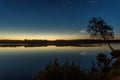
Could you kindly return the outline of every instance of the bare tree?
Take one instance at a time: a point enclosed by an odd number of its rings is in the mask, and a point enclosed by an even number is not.
[[[90,21],[89,19],[89,24],[87,28],[87,32],[90,33],[90,37],[93,38],[95,38],[104,39],[105,41],[108,45],[113,52],[114,50],[110,44],[109,41],[110,39],[114,38],[113,28],[109,25],[107,25],[104,21],[104,20],[99,17],[97,18],[93,17]]]

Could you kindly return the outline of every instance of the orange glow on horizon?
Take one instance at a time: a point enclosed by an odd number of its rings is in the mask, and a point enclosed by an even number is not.
[[[65,40],[78,39],[89,39],[89,37],[80,35],[41,35],[43,36],[37,35],[28,35],[30,36],[26,35],[2,35],[1,37],[0,35],[0,40],[23,40],[27,39],[32,40],[32,39],[41,40],[59,40],[57,39],[61,40]]]

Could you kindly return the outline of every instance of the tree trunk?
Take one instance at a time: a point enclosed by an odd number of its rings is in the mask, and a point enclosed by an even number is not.
[[[103,38],[111,50],[114,51],[114,50],[110,44],[106,39],[104,35]]]

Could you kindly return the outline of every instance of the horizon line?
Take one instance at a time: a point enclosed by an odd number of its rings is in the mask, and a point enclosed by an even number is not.
[[[84,38],[78,38],[74,39],[53,39],[55,40],[47,39],[0,39],[1,40],[18,40],[22,41],[29,40],[45,40],[50,41],[63,40],[103,40],[105,39],[100,39],[88,38],[82,39]],[[113,38],[115,39],[110,39],[113,40],[120,40],[120,38]]]

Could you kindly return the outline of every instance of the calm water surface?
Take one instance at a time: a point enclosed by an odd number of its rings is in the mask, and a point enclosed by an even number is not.
[[[0,47],[0,80],[32,80],[33,76],[37,74],[36,73],[43,69],[45,65],[49,63],[50,61],[54,61],[57,57],[58,60],[61,64],[67,61],[72,62],[72,61],[81,62],[82,67],[87,68],[91,66],[91,62],[94,61],[95,61],[97,53],[104,52],[109,54],[110,50],[107,46],[103,45],[105,46],[91,46],[83,47],[85,46],[79,47],[57,47],[53,46],[45,47],[26,47],[28,48],[22,47]],[[112,46],[116,49],[119,49],[120,47],[120,45],[119,44],[115,44]]]

